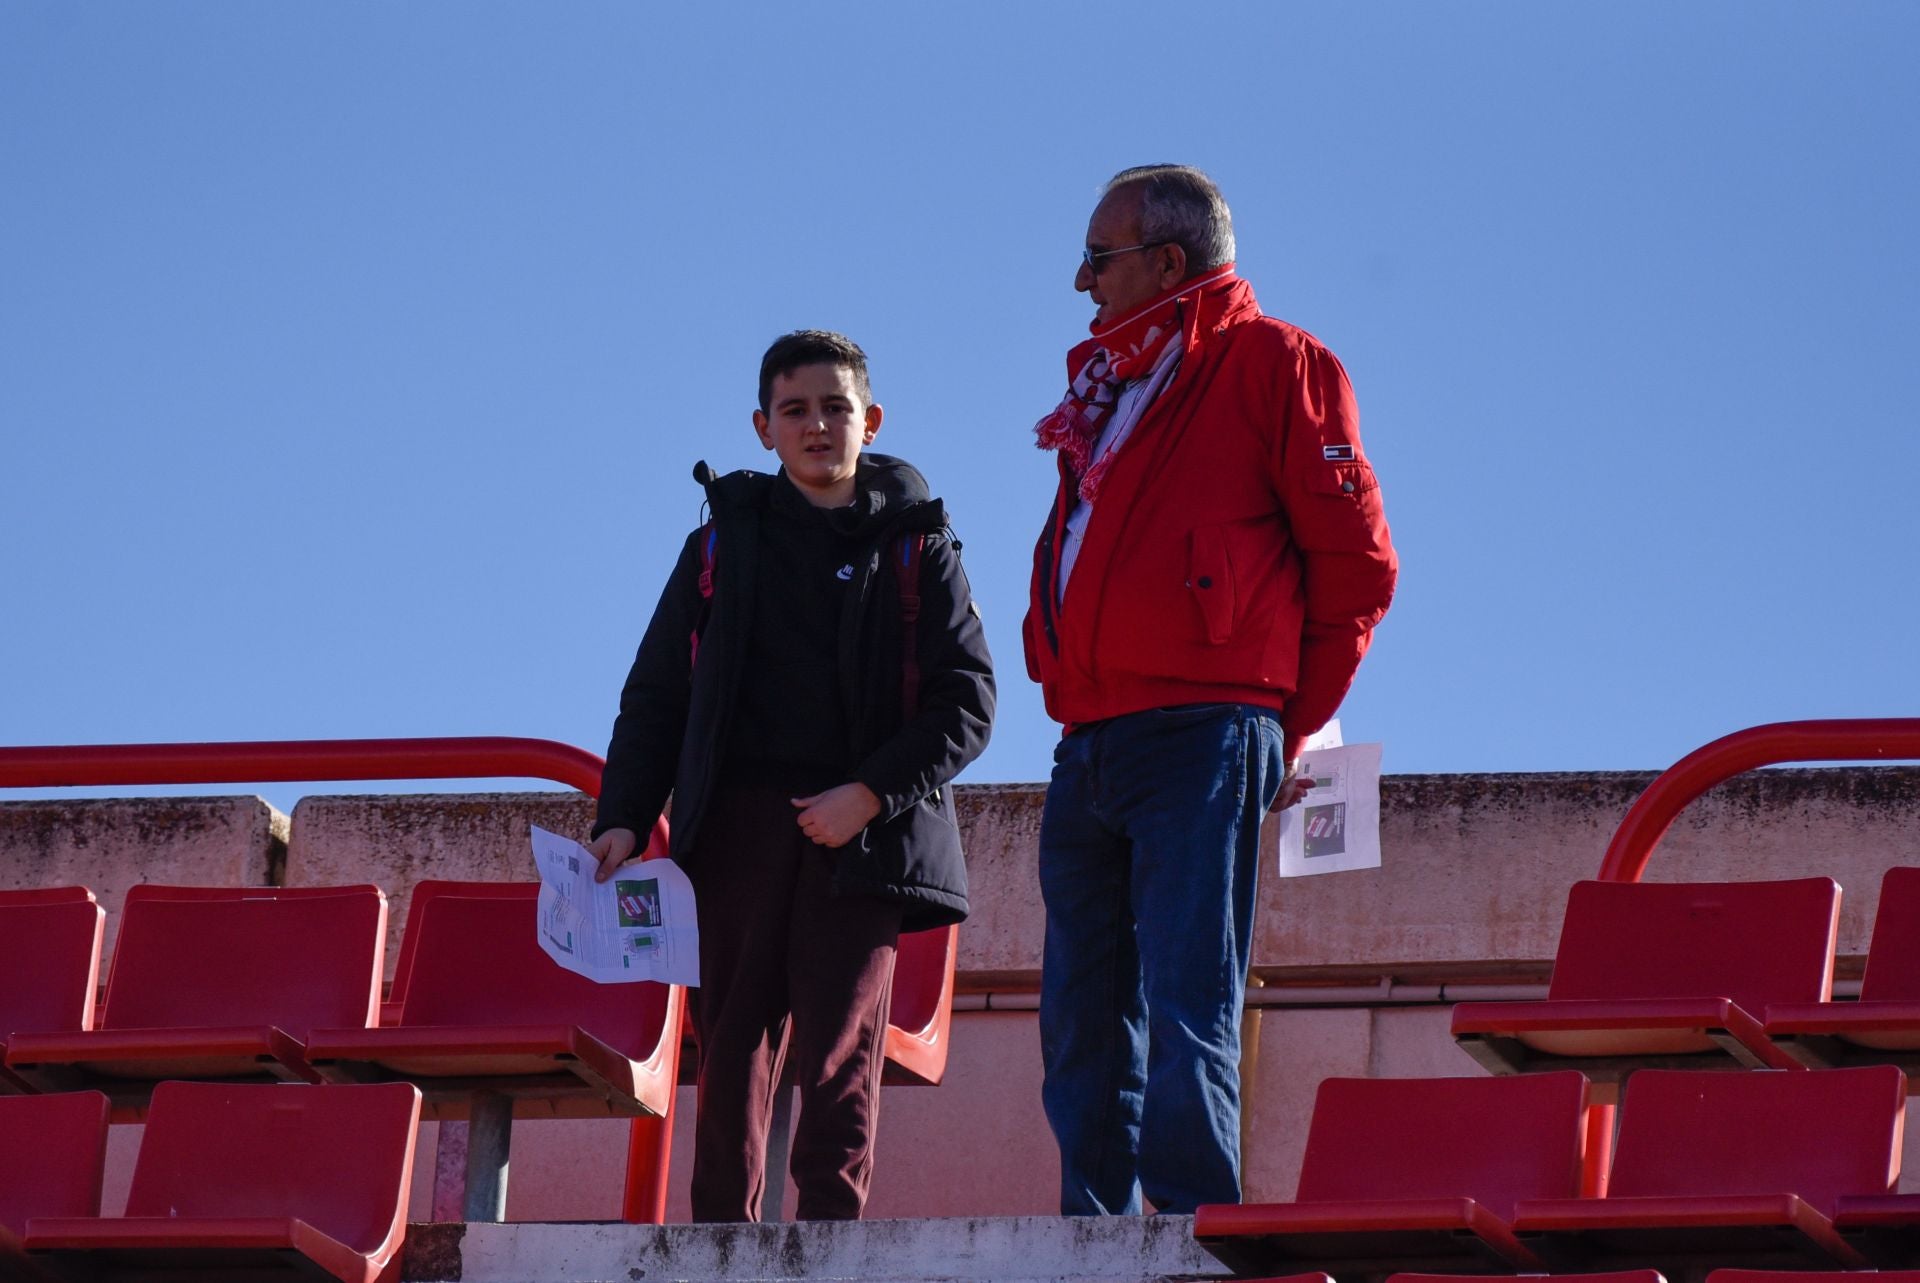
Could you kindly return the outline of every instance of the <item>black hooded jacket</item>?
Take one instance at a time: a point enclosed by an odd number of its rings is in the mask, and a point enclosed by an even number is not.
[[[852,524],[862,538],[840,623],[835,664],[854,766],[849,779],[866,784],[881,801],[881,813],[836,854],[835,890],[899,900],[904,904],[903,929],[918,930],[960,921],[967,915],[966,872],[948,783],[985,748],[996,703],[990,656],[943,507],[911,464],[870,452],[861,456]],[[700,592],[701,530],[688,536],[625,682],[608,752],[594,834],[619,826],[645,835],[673,794],[670,854],[685,868],[733,737],[754,732],[735,723],[734,714],[751,628],[761,527],[776,478],[744,470],[713,479],[703,463],[694,474],[705,481],[716,540],[710,600]],[[880,563],[903,531],[925,535],[919,579],[921,610],[913,631],[919,662],[918,706],[909,719],[902,714],[902,618],[898,577]]]

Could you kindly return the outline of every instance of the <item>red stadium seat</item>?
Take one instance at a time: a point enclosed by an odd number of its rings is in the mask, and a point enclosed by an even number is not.
[[[329,1276],[354,1283],[375,1283],[394,1261],[402,1243],[420,1103],[418,1092],[403,1084],[366,1086],[248,1085],[170,1082],[156,1086],[123,1218],[36,1217],[26,1226],[25,1245],[30,1257],[72,1277],[163,1275],[178,1278]]]
[[[1308,1134],[1296,1199],[1293,1203],[1200,1206],[1193,1231],[1201,1245],[1239,1273],[1325,1269],[1348,1283],[1409,1269],[1541,1269],[1541,1263],[1517,1242],[1507,1226],[1515,1204],[1523,1199],[1572,1196],[1582,1192],[1587,1080],[1576,1072],[1500,1078],[1329,1079],[1321,1084]]]
[[[309,1029],[374,1020],[380,993],[386,908],[384,895],[374,886],[323,888],[192,888],[139,885],[127,891],[98,1027],[78,1032],[17,1034],[7,1042],[6,1068],[39,1090],[99,1089],[121,1109],[140,1110],[157,1081],[168,1078],[318,1081],[300,1052]]]
[[[1887,1270],[1869,1273],[1854,1271],[1806,1271],[1724,1268],[1713,1270],[1707,1274],[1704,1283],[1920,1283],[1920,1271]]]
[[[498,1220],[504,1213],[512,1119],[522,1117],[667,1116],[676,1080],[683,989],[658,983],[600,984],[559,966],[540,947],[537,936],[538,884],[423,881],[413,888],[394,986],[398,1023],[378,1029],[317,1030],[306,1043],[309,1062],[330,1081],[411,1082],[424,1093],[430,1117],[470,1120],[463,1216],[469,1221]]]
[[[110,1104],[104,1095],[90,1092],[0,1098],[0,1235],[22,1236],[30,1219],[42,1216],[95,1216],[100,1208]]]
[[[1760,1020],[1769,1003],[1824,1001],[1830,995],[1840,891],[1828,877],[1779,881],[1719,883],[1579,882],[1571,890],[1546,1001],[1460,1003],[1453,1011],[1452,1032],[1463,1048],[1496,1075],[1573,1067],[1610,1086],[1642,1068],[1800,1067],[1765,1037]]]
[[[422,1088],[431,1118],[464,1118],[475,1092],[495,1092],[514,1098],[516,1115],[548,1117],[664,1115],[673,1077],[673,1040],[661,1035],[680,1026],[680,989],[655,983],[599,984],[556,965],[538,945],[536,930],[538,884],[423,881],[413,889],[394,987],[400,1018],[395,1026],[316,1030],[307,1041],[306,1054],[317,1071],[331,1081],[410,1081]]]
[[[885,1039],[883,1081],[890,1085],[937,1085],[943,1077],[950,1049],[950,1032],[956,968],[958,926],[948,926],[899,936]],[[698,1082],[696,1055],[683,1055],[680,1068],[682,1086]],[[685,1032],[688,1048],[697,1050],[697,1036],[689,1020]]]
[[[918,1085],[938,1085],[947,1063],[956,962],[958,926],[902,934],[897,949],[885,1043],[885,1082]]]
[[[1628,1082],[1607,1198],[1525,1200],[1516,1208],[1513,1227],[1520,1240],[1556,1269],[1647,1267],[1683,1274],[1703,1266],[1865,1267],[1867,1260],[1838,1236],[1831,1221],[1843,1195],[1886,1195],[1898,1178],[1905,1097],[1903,1075],[1891,1066],[1817,1072],[1641,1072]]]
[[[1615,1272],[1526,1276],[1523,1283],[1666,1283],[1665,1277],[1655,1270],[1633,1270]],[[1384,1283],[1516,1283],[1514,1275],[1464,1275],[1401,1273],[1390,1276]],[[1781,1283],[1778,1279],[1769,1283]]]
[[[1796,1062],[1812,1067],[1836,1067],[1867,1064],[1895,1064],[1908,1071],[1911,1080],[1920,1072],[1920,868],[1895,867],[1884,874],[1859,1002],[1772,1002],[1765,1012],[1765,1033]]]
[[[1881,1280],[1890,1279],[1897,1270],[1917,1270],[1910,1283],[1920,1283],[1920,1194],[1885,1193],[1865,1195],[1844,1195],[1838,1199],[1833,1220],[1842,1239],[1868,1259],[1888,1271],[1877,1276]]]
[[[22,1032],[70,1032],[91,1028],[105,916],[89,890],[80,886],[33,890],[0,891],[0,1093],[29,1090],[28,1085],[5,1071],[4,1061],[11,1036]]]

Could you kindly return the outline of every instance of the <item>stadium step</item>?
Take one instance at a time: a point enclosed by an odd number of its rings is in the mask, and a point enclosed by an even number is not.
[[[581,1283],[588,1280],[645,1283],[692,1279],[723,1283],[1111,1283],[1157,1283],[1174,1278],[1197,1280],[1229,1277],[1227,1270],[1193,1242],[1191,1216],[1106,1217],[1102,1218],[997,1217],[730,1225],[667,1225],[507,1223],[413,1225],[408,1234],[401,1278],[417,1283]]]

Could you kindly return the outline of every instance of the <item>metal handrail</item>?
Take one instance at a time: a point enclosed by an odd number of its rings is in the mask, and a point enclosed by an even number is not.
[[[419,738],[0,747],[0,787],[15,788],[134,784],[147,785],[208,783],[504,777],[537,778],[567,785],[598,798],[604,761],[586,750],[553,741],[516,737]]]
[[[1738,731],[1694,750],[1658,776],[1631,806],[1609,844],[1598,876],[1601,881],[1639,881],[1653,850],[1680,812],[1695,799],[1715,786],[1750,769],[1787,762],[1920,759],[1920,718],[1810,720],[1767,724]]]
[[[555,741],[518,737],[423,737],[377,739],[0,747],[0,788],[44,788],[108,785],[157,785],[253,782],[474,778],[542,778],[599,797],[604,761],[593,753]],[[664,1223],[672,1108],[665,1118],[635,1118],[631,1125],[623,1217],[628,1223]],[[663,818],[652,829],[646,857],[666,854],[667,824]],[[670,1053],[677,1061],[679,1039],[675,1039]]]

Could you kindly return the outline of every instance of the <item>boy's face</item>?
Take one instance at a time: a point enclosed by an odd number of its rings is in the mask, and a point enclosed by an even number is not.
[[[849,368],[835,364],[809,364],[773,378],[768,413],[753,412],[754,427],[764,447],[776,452],[792,483],[816,507],[839,507],[853,501],[858,454],[877,434],[883,418],[881,406],[864,402]]]

